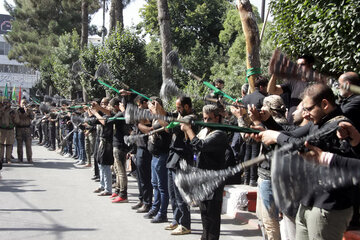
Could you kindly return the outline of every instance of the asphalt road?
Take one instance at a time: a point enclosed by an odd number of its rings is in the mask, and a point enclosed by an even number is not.
[[[108,197],[100,197],[92,192],[99,184],[91,180],[92,173],[91,169],[76,166],[74,159],[64,157],[43,147],[33,144],[33,164],[18,163],[4,164],[4,168],[0,172],[0,240],[28,240],[32,239],[41,240],[110,240],[114,239],[129,240],[142,239],[163,240],[167,239],[190,240],[200,239],[202,229],[200,216],[197,208],[192,209],[192,234],[180,236],[172,236],[169,231],[163,230],[167,223],[153,224],[147,219],[143,219],[143,214],[137,213],[130,207],[137,202],[137,186],[136,181],[133,177],[129,177],[129,203],[113,204]],[[226,240],[261,239],[261,233],[254,224],[255,215],[250,213],[243,219],[231,219],[223,214],[222,219],[221,234],[220,239]],[[169,206],[168,215],[169,221],[173,217]],[[12,152],[16,158],[16,146]],[[247,219],[253,219],[249,224]]]

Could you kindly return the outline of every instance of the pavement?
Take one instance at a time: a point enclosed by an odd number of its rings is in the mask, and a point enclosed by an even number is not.
[[[29,240],[33,239],[40,240],[110,240],[114,239],[129,240],[147,239],[158,240],[172,239],[179,240],[197,240],[201,238],[202,226],[198,208],[191,208],[192,226],[192,234],[180,236],[172,236],[169,231],[163,230],[167,223],[151,224],[149,219],[144,219],[143,214],[137,213],[130,207],[137,202],[137,186],[135,178],[129,177],[128,193],[129,203],[112,204],[108,196],[100,197],[92,192],[99,184],[91,180],[92,174],[92,169],[73,165],[76,161],[70,158],[66,158],[41,146],[36,145],[34,140],[33,145],[33,164],[19,163],[5,164],[0,172],[0,240]],[[234,219],[222,214],[221,234],[220,239],[227,240],[248,240],[262,239],[260,230],[256,227],[256,215],[245,211],[240,217]],[[169,205],[168,214],[169,222],[172,218],[172,212]],[[16,158],[16,146],[12,152]]]

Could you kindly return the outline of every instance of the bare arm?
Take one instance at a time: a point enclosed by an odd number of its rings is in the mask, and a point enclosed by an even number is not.
[[[280,85],[276,85],[276,79],[275,75],[272,75],[272,76],[269,81],[268,83],[267,90],[267,91],[269,94],[280,95],[283,93],[283,90]]]

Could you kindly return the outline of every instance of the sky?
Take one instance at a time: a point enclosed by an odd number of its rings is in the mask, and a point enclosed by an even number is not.
[[[139,15],[139,9],[145,4],[145,0],[134,0],[125,8],[124,13],[124,25],[127,27],[131,27],[129,26],[135,25],[141,21],[141,19]],[[102,26],[102,18],[103,14],[102,13],[102,9],[100,9],[97,13],[93,15],[91,23],[100,27]],[[261,4],[262,0],[250,0],[250,2],[257,7],[260,12],[261,7]],[[0,0],[0,14],[8,14],[5,9],[4,6],[4,0]],[[106,14],[105,25],[108,29],[109,23],[109,14]],[[13,0],[8,0],[9,4],[13,4]],[[265,2],[267,3],[270,1],[268,0]],[[266,10],[267,12],[267,7]]]

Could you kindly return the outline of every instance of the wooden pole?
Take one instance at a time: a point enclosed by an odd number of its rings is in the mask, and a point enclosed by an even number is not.
[[[260,59],[260,45],[259,30],[257,25],[255,16],[253,12],[251,4],[249,0],[238,0],[238,9],[240,16],[242,24],[242,28],[244,33],[246,42],[247,64],[247,70],[251,69],[254,71],[259,71],[261,66]],[[254,91],[254,82],[257,74],[249,76],[248,80],[249,84],[249,91],[250,93]]]

